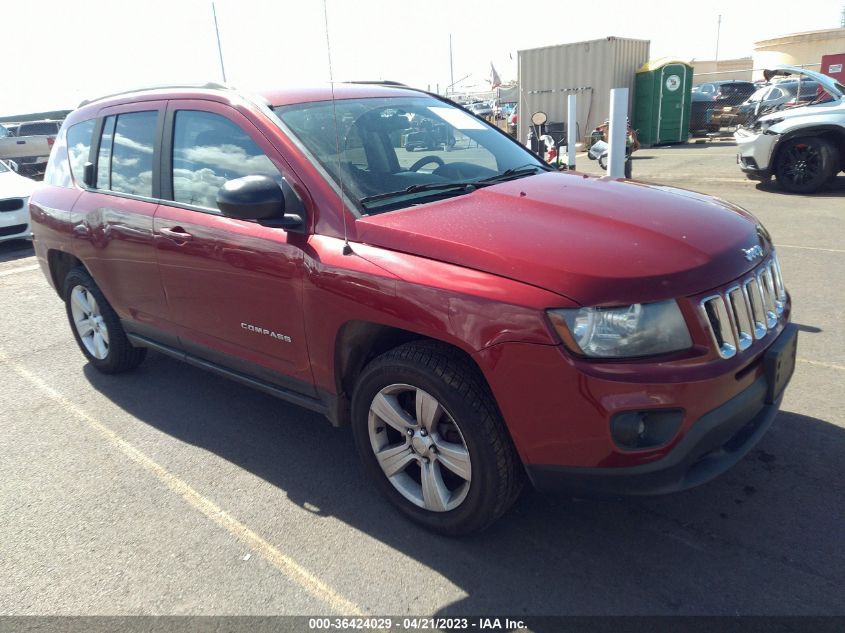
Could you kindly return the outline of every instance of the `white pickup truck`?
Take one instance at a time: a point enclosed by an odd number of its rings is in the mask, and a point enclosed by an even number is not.
[[[46,164],[54,142],[61,125],[61,121],[33,121],[14,124],[0,124],[0,159],[14,161],[20,166],[21,171],[31,172],[24,175],[38,175]]]

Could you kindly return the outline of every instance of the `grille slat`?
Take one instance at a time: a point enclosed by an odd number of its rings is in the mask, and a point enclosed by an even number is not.
[[[787,295],[777,257],[774,253],[771,258],[740,283],[729,287],[722,292],[708,296],[700,301],[700,307],[707,323],[714,344],[720,356],[727,359],[751,347],[755,340],[762,339],[770,329],[774,328],[785,311]]]
[[[0,212],[11,212],[20,210],[24,208],[24,198],[12,198],[10,199],[6,199],[0,200]]]
[[[6,237],[4,236],[15,235],[24,232],[28,226],[25,224],[20,224],[7,227],[0,227],[0,236]]]

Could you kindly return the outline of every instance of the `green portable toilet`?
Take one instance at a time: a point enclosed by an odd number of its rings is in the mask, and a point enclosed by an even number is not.
[[[687,142],[689,135],[693,67],[685,62],[673,59],[664,58],[645,63],[636,73],[634,109],[634,127],[637,131],[639,142],[644,145],[651,145]]]

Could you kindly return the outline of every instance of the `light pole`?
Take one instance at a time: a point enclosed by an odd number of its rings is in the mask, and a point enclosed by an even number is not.
[[[717,21],[716,46],[715,55],[716,69],[714,70],[718,71],[719,48],[720,30],[722,17],[719,13]]]

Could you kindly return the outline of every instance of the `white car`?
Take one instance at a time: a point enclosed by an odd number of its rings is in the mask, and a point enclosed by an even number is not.
[[[0,160],[0,242],[13,239],[31,239],[31,233],[29,213],[29,198],[37,183],[16,173],[10,164]]]
[[[740,127],[734,136],[738,146],[738,162],[742,171],[751,179],[768,181],[773,175],[782,188],[792,193],[812,193],[822,188],[841,171],[845,170],[845,87],[830,76],[790,66],[779,66],[771,71],[767,71],[768,76],[803,75],[817,82],[827,94],[806,106],[781,109],[759,116],[751,127]]]

